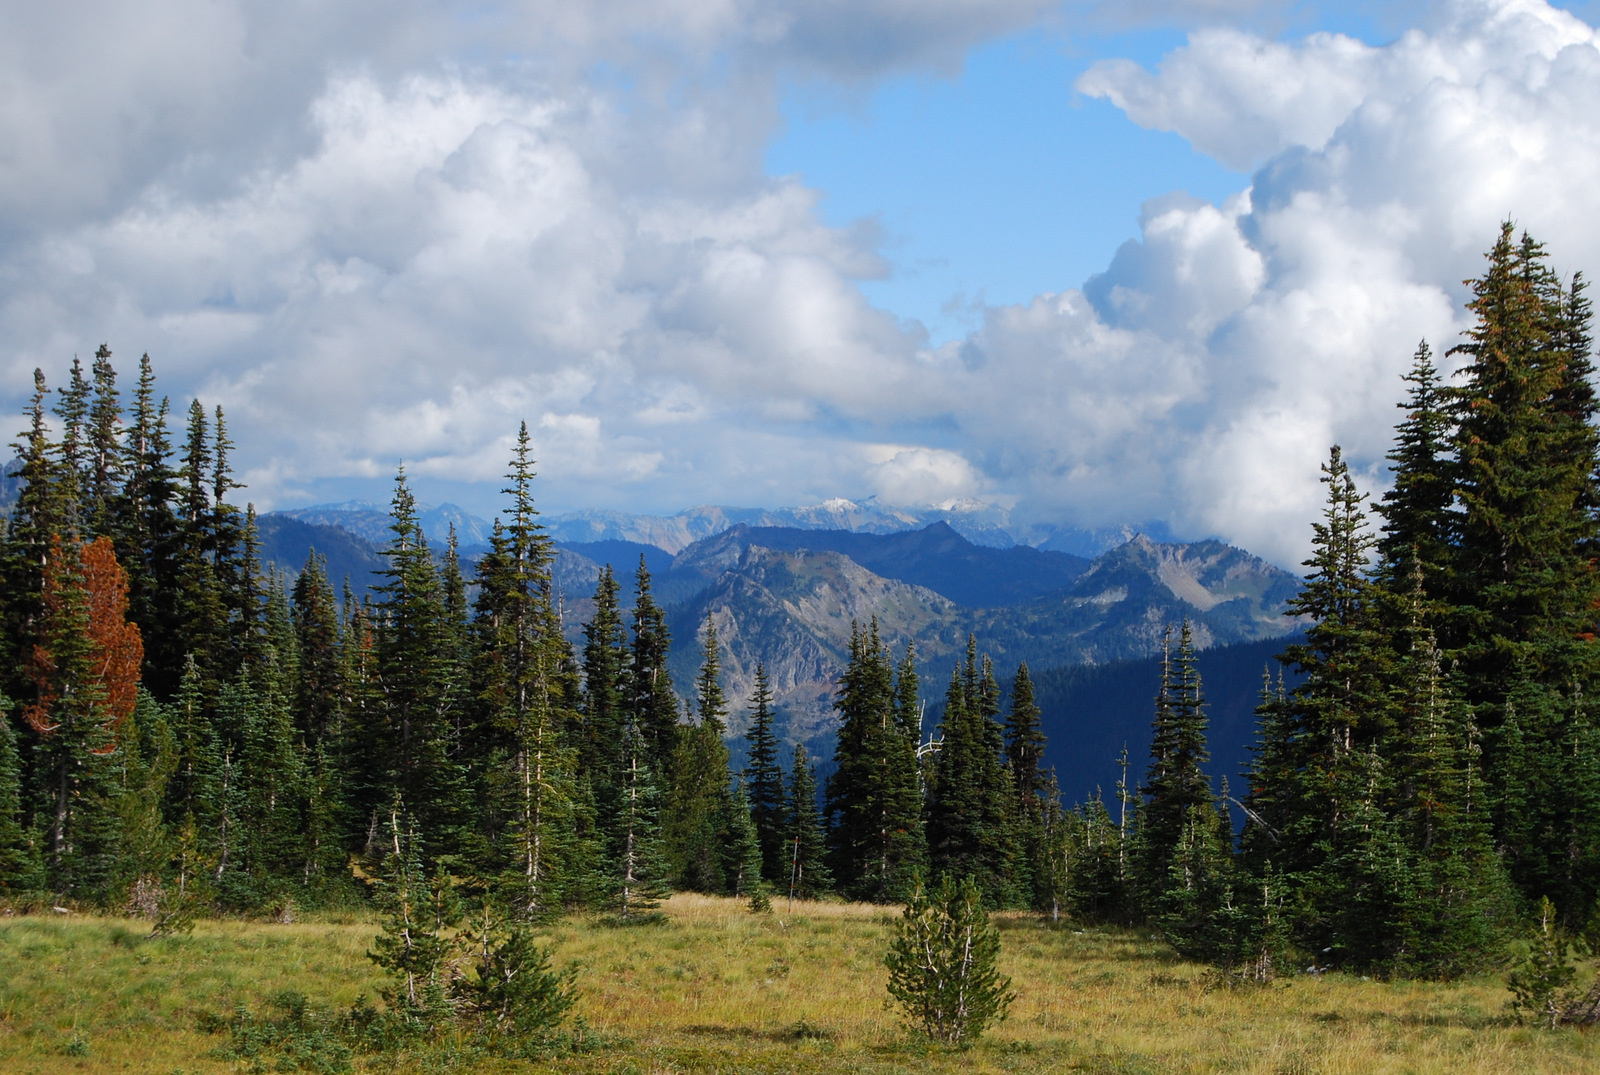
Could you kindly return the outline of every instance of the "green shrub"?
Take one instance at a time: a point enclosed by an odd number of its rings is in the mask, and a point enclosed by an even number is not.
[[[1010,979],[997,973],[1000,933],[990,922],[974,878],[966,877],[957,885],[947,875],[930,897],[919,882],[905,908],[899,930],[884,960],[889,972],[888,991],[910,1025],[930,1038],[949,1045],[964,1045],[976,1040],[991,1023],[1003,1020],[1016,994],[1010,992]]]

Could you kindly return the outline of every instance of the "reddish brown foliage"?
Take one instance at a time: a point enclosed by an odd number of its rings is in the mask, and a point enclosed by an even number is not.
[[[127,621],[129,584],[109,541],[105,536],[77,547],[77,565],[70,564],[62,540],[56,535],[44,570],[42,594],[42,640],[32,648],[26,670],[38,689],[37,701],[24,708],[23,717],[39,734],[50,735],[61,727],[51,712],[66,686],[95,698],[99,722],[112,733],[134,711],[143,658],[142,638],[138,626]],[[63,685],[52,635],[58,639],[61,631],[81,631],[88,644],[87,682]]]
[[[142,638],[138,625],[127,621],[129,585],[126,573],[116,559],[111,542],[103,535],[81,549],[84,588],[88,599],[88,634],[93,648],[95,673],[101,690],[102,704],[109,725],[118,726],[130,716],[135,708],[143,658]]]

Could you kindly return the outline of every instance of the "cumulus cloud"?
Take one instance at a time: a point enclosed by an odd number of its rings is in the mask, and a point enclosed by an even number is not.
[[[1190,532],[1214,532],[1290,563],[1302,555],[1320,498],[1316,466],[1337,440],[1379,486],[1404,371],[1418,339],[1428,337],[1442,351],[1464,326],[1461,279],[1476,275],[1499,222],[1509,216],[1549,243],[1561,271],[1600,264],[1600,208],[1586,192],[1600,169],[1600,120],[1585,103],[1600,94],[1600,50],[1589,26],[1533,0],[1462,0],[1441,7],[1437,21],[1378,49],[1323,34],[1289,45],[1231,32],[1196,33],[1153,74],[1121,65],[1097,65],[1079,83],[1083,91],[1110,97],[1139,122],[1171,130],[1227,163],[1259,162],[1248,189],[1221,207],[1174,196],[1147,205],[1140,238],[1082,290],[995,312],[973,342],[1007,394],[1033,389],[1061,418],[990,426],[977,457],[993,479],[1026,486],[1036,503],[1070,504],[1087,521],[1119,521],[1149,511]],[[973,433],[994,417],[973,417]]]
[[[1153,72],[1122,63],[1095,66],[1078,86],[1254,175],[1221,205],[1173,194],[1147,204],[1136,240],[1086,285],[987,310],[980,331],[944,347],[864,299],[857,283],[888,271],[871,234],[824,225],[815,190],[761,173],[760,152],[775,126],[775,71],[846,81],[906,68],[956,65],[972,43],[1064,9],[1035,0],[604,3],[560,7],[434,4],[293,6],[151,0],[160,25],[193,26],[192,37],[161,30],[129,55],[91,34],[82,55],[105,65],[102,84],[80,85],[62,71],[71,44],[49,7],[0,13],[0,105],[0,370],[17,402],[35,364],[52,371],[106,339],[127,359],[148,348],[167,387],[224,403],[253,495],[265,505],[307,495],[315,478],[387,476],[402,459],[416,475],[494,487],[520,420],[534,437],[548,500],[560,505],[674,509],[696,502],[792,503],[845,493],[923,504],[986,497],[1039,520],[1098,524],[1161,519],[1180,532],[1221,535],[1287,563],[1299,559],[1320,497],[1316,466],[1336,439],[1376,483],[1408,355],[1424,335],[1441,351],[1462,327],[1461,285],[1507,214],[1549,240],[1562,269],[1600,265],[1593,178],[1600,173],[1600,52],[1589,26],[1533,0],[1457,0],[1384,47],[1324,34],[1288,43],[1234,29],[1197,31]],[[1140,17],[1186,19],[1237,11],[1218,4],[1146,4]]]

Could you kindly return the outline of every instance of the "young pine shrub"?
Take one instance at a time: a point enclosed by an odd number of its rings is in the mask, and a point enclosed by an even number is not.
[[[388,849],[375,901],[384,913],[381,931],[367,957],[390,974],[390,985],[379,991],[395,1020],[410,1031],[433,1035],[454,1015],[444,980],[452,952],[452,939],[445,933],[458,916],[448,876],[437,877],[431,885],[424,875],[414,827],[403,826],[399,808],[394,809],[387,827]]]
[[[1010,980],[996,970],[1001,940],[983,905],[976,881],[969,875],[958,884],[946,875],[930,896],[919,881],[904,911],[901,926],[884,960],[889,972],[888,991],[909,1025],[937,1042],[958,1047],[974,1042],[990,1024],[1004,1020],[1015,995],[1010,990]]]
[[[493,1042],[520,1041],[552,1033],[560,1026],[579,997],[574,986],[577,970],[575,964],[559,972],[551,966],[549,949],[536,946],[527,926],[493,921],[493,910],[487,904],[469,936],[472,944],[471,973],[456,979],[451,988],[463,1014],[477,1019],[480,1035]]]
[[[1537,921],[1529,931],[1529,955],[1508,978],[1507,987],[1513,994],[1511,1005],[1519,1020],[1530,1018],[1551,1030],[1567,1021],[1567,1010],[1581,1000],[1569,990],[1576,973],[1569,956],[1570,943],[1557,922],[1555,909],[1548,897],[1541,899]]]

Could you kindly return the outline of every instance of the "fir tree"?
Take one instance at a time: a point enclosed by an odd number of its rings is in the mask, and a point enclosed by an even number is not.
[[[663,832],[667,856],[680,887],[719,894],[730,886],[721,853],[729,838],[729,756],[724,740],[726,706],[720,679],[720,655],[714,620],[708,612],[701,670],[696,679],[695,721],[680,730],[671,765]]]
[[[631,706],[635,725],[644,738],[651,770],[671,780],[670,765],[678,732],[678,704],[666,666],[670,647],[670,638],[664,613],[651,595],[651,578],[642,554],[636,574],[632,660],[629,679],[632,692]]]
[[[22,669],[39,632],[44,574],[50,559],[53,538],[63,533],[67,522],[45,405],[48,391],[43,372],[34,370],[34,390],[28,406],[29,427],[12,446],[20,462],[16,473],[22,484],[6,523],[4,568],[6,600],[3,607],[6,630],[0,633],[0,646],[5,647],[6,688],[15,697],[26,697],[34,687]]]
[[[973,877],[992,906],[1010,906],[1021,902],[1027,887],[1018,873],[1022,865],[1014,826],[1018,806],[1014,781],[1001,764],[1001,731],[994,717],[998,712],[997,692],[987,662],[978,662],[975,639],[970,638],[966,666],[953,672],[947,695],[941,742],[927,806],[927,835],[930,864],[935,876]]]
[[[584,627],[583,669],[584,673],[584,728],[580,744],[582,771],[592,774],[597,795],[603,804],[615,795],[619,775],[624,769],[623,749],[624,729],[630,718],[626,635],[619,603],[619,587],[609,564],[601,568],[596,587],[594,616]]]
[[[153,372],[148,354],[141,357],[140,372],[124,440],[123,483],[118,509],[119,519],[114,537],[118,558],[128,570],[130,585],[130,618],[140,625],[146,648],[145,684],[161,700],[174,697],[190,648],[180,622],[182,538],[174,503],[178,492],[167,428],[168,400],[155,398]]]
[[[746,734],[749,763],[744,773],[750,812],[761,856],[763,878],[775,884],[784,881],[788,863],[785,856],[784,837],[787,827],[784,811],[782,768],[778,760],[778,742],[773,730],[772,696],[764,664],[758,661],[750,727]]]
[[[1486,273],[1472,284],[1475,323],[1452,353],[1466,355],[1465,383],[1449,393],[1450,415],[1456,420],[1457,496],[1460,518],[1450,598],[1454,611],[1440,638],[1461,675],[1463,698],[1486,737],[1485,770],[1490,792],[1503,803],[1496,833],[1507,853],[1512,877],[1526,898],[1549,893],[1565,917],[1587,916],[1600,888],[1594,869],[1570,870],[1566,852],[1573,818],[1600,795],[1600,789],[1565,765],[1550,773],[1548,759],[1564,754],[1568,717],[1585,709],[1586,686],[1600,673],[1600,646],[1594,631],[1594,610],[1600,603],[1600,575],[1593,567],[1600,536],[1596,416],[1588,305],[1580,278],[1567,289],[1546,265],[1544,248],[1524,234],[1517,242],[1508,222],[1490,253]],[[1514,693],[1521,725],[1515,731],[1501,722]],[[1522,764],[1513,764],[1513,730],[1521,740]],[[1524,810],[1513,815],[1503,804],[1519,802]]]
[[[1441,383],[1427,341],[1420,342],[1411,369],[1403,378],[1409,386],[1407,399],[1399,405],[1406,416],[1396,427],[1395,446],[1388,455],[1395,484],[1384,495],[1379,509],[1384,518],[1383,535],[1377,543],[1381,580],[1393,594],[1411,590],[1413,573],[1420,577],[1422,588],[1430,601],[1440,601],[1448,587],[1454,525],[1452,467],[1450,448],[1451,421],[1445,410],[1446,389]]]
[[[533,469],[529,437],[524,423],[507,476],[505,526],[496,530],[489,555],[480,564],[476,624],[483,682],[478,692],[487,705],[494,738],[510,756],[512,780],[501,785],[499,810],[509,819],[505,835],[506,882],[512,903],[524,917],[536,918],[554,911],[566,899],[584,857],[575,853],[580,792],[575,777],[573,752],[564,741],[563,729],[569,722],[568,699],[559,679],[566,649],[550,617],[550,543],[539,520],[532,493]]]
[[[136,627],[126,623],[126,583],[106,538],[81,548],[56,538],[45,568],[40,629],[26,667],[36,689],[36,700],[24,709],[24,719],[40,737],[39,771],[50,806],[45,849],[48,881],[57,892],[87,900],[108,899],[116,871],[120,824],[117,814],[114,753],[118,750],[117,727],[129,717],[137,700],[138,669],[143,656]]]
[[[60,487],[63,532],[80,538],[86,533],[85,504],[89,448],[88,443],[88,423],[91,386],[84,376],[81,362],[74,356],[67,387],[58,390],[59,398],[54,410],[61,424],[61,439],[57,448],[59,464],[56,478]]]
[[[792,763],[786,813],[787,826],[785,844],[787,861],[785,865],[786,875],[783,881],[792,898],[814,899],[833,891],[833,879],[826,862],[827,842],[822,816],[818,808],[817,787],[809,758],[803,744],[796,744]]]
[[[103,344],[96,352],[92,366],[92,397],[87,414],[86,503],[86,521],[89,534],[116,537],[115,506],[121,491],[124,454],[121,442],[121,409],[116,386],[116,373],[110,362],[112,352]]]
[[[752,911],[770,911],[770,888],[762,873],[761,851],[744,783],[741,779],[727,799],[726,815],[721,827],[726,835],[722,853],[722,868],[730,895],[748,900]]]
[[[618,793],[615,820],[611,826],[613,841],[611,860],[614,864],[613,903],[622,917],[653,909],[669,892],[666,883],[668,869],[661,848],[659,817],[659,789],[648,764],[643,736],[631,724],[624,729],[623,756],[626,764],[617,782]]]
[[[841,720],[835,755],[837,767],[828,782],[828,812],[834,818],[832,871],[839,885],[854,898],[888,902],[908,894],[915,874],[925,860],[926,846],[922,827],[915,740],[908,733],[894,705],[895,691],[889,659],[874,619],[865,633],[853,625],[849,660],[834,703]]]
[[[312,549],[291,591],[291,607],[295,642],[299,657],[299,673],[294,711],[300,731],[310,745],[330,745],[337,741],[342,713],[339,703],[342,694],[339,614],[332,587],[327,577],[325,560]]]
[[[1006,751],[1021,803],[1026,813],[1036,814],[1047,789],[1047,779],[1041,767],[1046,743],[1046,738],[1040,726],[1041,709],[1035,704],[1033,687],[1026,662],[1021,662],[1014,678],[1011,694],[1011,705],[1005,725]]]
[[[42,887],[41,865],[36,841],[26,827],[22,806],[22,761],[18,748],[18,737],[11,724],[12,703],[0,695],[0,893]]]
[[[452,841],[456,806],[447,796],[454,783],[449,768],[447,715],[451,702],[452,681],[442,585],[417,517],[417,509],[402,469],[397,476],[391,512],[393,538],[383,553],[389,563],[383,574],[386,581],[376,588],[381,596],[375,628],[378,681],[382,686],[383,739],[386,798],[400,797],[417,818],[419,826],[438,842],[426,850],[434,854],[444,853]]]
[[[1164,638],[1162,676],[1156,704],[1150,763],[1141,793],[1145,798],[1139,810],[1137,881],[1148,907],[1157,907],[1169,885],[1173,859],[1185,828],[1194,826],[1194,810],[1211,808],[1212,790],[1202,768],[1209,756],[1206,746],[1206,719],[1192,631],[1186,620],[1181,629],[1176,654],[1172,655],[1170,629]]]

